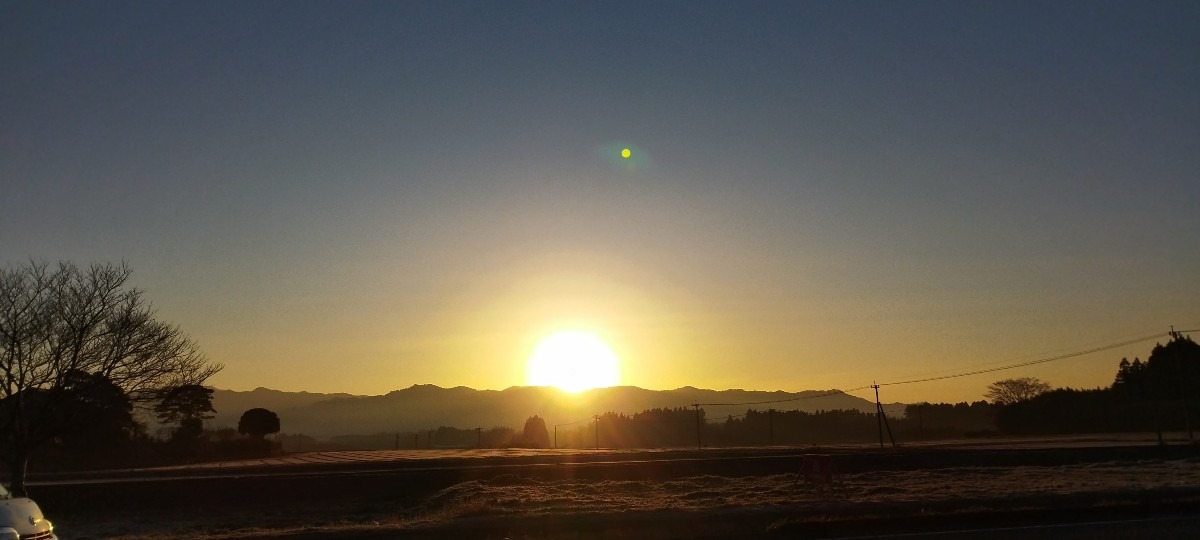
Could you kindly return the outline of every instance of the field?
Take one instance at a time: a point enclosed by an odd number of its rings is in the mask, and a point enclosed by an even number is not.
[[[32,491],[64,536],[75,538],[568,538],[643,538],[819,536],[825,532],[874,532],[944,526],[956,520],[1007,524],[1048,519],[1081,519],[1193,509],[1200,500],[1200,452],[1194,445],[1153,446],[1130,440],[1067,440],[973,446],[948,445],[898,449],[830,448],[816,450],[831,459],[841,473],[833,485],[811,484],[798,477],[802,456],[814,449],[762,449],[638,452],[449,452],[403,457],[390,452],[292,456],[286,461],[233,463],[44,481]]]

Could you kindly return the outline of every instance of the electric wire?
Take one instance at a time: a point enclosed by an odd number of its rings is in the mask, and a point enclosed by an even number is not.
[[[954,374],[878,384],[880,386],[890,386],[919,383],[963,377],[1012,369],[1046,363],[1085,355],[1148,341],[1170,335],[1170,333],[1159,333],[1090,349],[1006,365]]]

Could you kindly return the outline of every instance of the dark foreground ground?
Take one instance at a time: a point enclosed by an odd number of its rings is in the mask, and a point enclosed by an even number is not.
[[[322,539],[345,538],[828,538],[947,531],[942,537],[965,537],[964,530],[1003,529],[1008,531],[975,532],[978,538],[1102,537],[1176,537],[1177,530],[1194,530],[1194,516],[1200,513],[1200,446],[1117,446],[1099,444],[1061,448],[981,448],[823,449],[841,474],[832,486],[807,485],[799,475],[801,460],[814,449],[724,450],[507,457],[427,460],[123,472],[39,478],[31,491],[65,538],[257,538]],[[1041,527],[1066,523],[1075,529]]]

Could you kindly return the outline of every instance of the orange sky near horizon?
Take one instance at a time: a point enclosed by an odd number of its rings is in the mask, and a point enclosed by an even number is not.
[[[1031,320],[1018,340],[1000,331],[981,331],[987,319],[925,326],[919,321],[879,326],[853,326],[851,306],[813,302],[801,308],[763,296],[732,302],[730,298],[697,295],[661,277],[594,257],[572,254],[493,273],[484,282],[458,288],[422,317],[401,317],[366,302],[351,310],[322,317],[286,314],[287,298],[269,328],[243,326],[237,318],[205,317],[184,323],[213,359],[254,357],[255,362],[227,362],[227,369],[209,381],[216,387],[245,391],[261,386],[282,390],[376,395],[418,384],[496,389],[525,385],[525,365],[538,340],[559,330],[593,331],[610,345],[621,361],[621,384],[653,389],[696,388],[800,391],[850,388],[958,373],[1085,350],[1165,330],[1148,328],[1132,333],[1115,325],[1094,327],[1091,339],[1062,340],[1058,329],[1038,327],[1043,321]],[[1120,358],[1148,357],[1154,340],[1112,350],[997,373],[883,388],[883,401],[972,401],[982,399],[987,383],[1006,377],[1038,376],[1057,386],[1092,387],[1110,385]],[[288,362],[296,358],[330,358],[331,362]],[[855,394],[872,398],[869,389]]]

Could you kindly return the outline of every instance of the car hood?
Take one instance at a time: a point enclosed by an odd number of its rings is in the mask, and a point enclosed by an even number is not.
[[[0,527],[10,527],[16,530],[19,534],[24,535],[45,531],[51,527],[50,523],[46,520],[37,504],[28,498],[12,498],[0,500]]]

